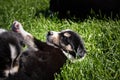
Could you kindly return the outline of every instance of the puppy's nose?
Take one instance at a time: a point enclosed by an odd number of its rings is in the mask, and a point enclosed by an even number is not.
[[[53,32],[51,31],[49,31],[47,35],[50,36],[48,35],[53,35]]]

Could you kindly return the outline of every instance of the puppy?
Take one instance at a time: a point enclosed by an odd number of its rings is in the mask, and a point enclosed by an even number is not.
[[[73,59],[77,57],[77,56],[81,58],[83,58],[85,56],[86,50],[84,46],[82,38],[76,33],[74,31],[67,29],[68,30],[64,30],[60,32],[50,31],[48,32],[47,37],[47,43],[51,45],[55,46],[61,49],[65,55],[68,59]]]
[[[19,68],[19,59],[21,54],[22,40],[23,37],[21,36],[17,33],[5,30],[6,29],[0,29],[0,80],[4,79],[12,75],[13,75],[18,72]]]
[[[75,35],[77,36],[76,41],[80,42],[80,44],[81,45],[77,45],[79,43],[76,43],[76,45],[74,43],[68,44],[72,48],[66,47],[64,46],[67,46],[62,44],[63,43],[65,42],[62,42],[61,45],[61,46],[56,43],[58,42],[53,43],[51,42],[55,42],[51,39],[53,38],[49,35],[53,34],[50,32],[48,32],[47,37],[47,42],[43,42],[33,36],[29,33],[24,30],[21,24],[17,21],[15,21],[14,23],[13,21],[12,29],[13,31],[18,33],[22,35],[24,42],[28,47],[28,49],[24,52],[23,53],[21,58],[21,62],[22,64],[20,69],[18,73],[15,75],[7,79],[10,80],[54,80],[54,75],[55,73],[59,73],[60,72],[60,68],[64,65],[67,59],[66,55],[63,53],[66,52],[74,55],[75,58],[76,56],[76,55],[74,51],[75,49],[81,56],[81,57],[85,56],[83,55],[85,50],[83,46],[80,46],[84,44],[82,43],[81,42],[79,38],[79,36]],[[63,34],[63,35],[67,35],[69,37],[72,35],[65,33],[67,34]],[[70,45],[75,45],[73,46]],[[56,39],[55,41],[57,41]],[[64,43],[66,44],[66,42]],[[76,48],[73,48],[74,47]],[[79,49],[80,48],[82,49]]]
[[[24,39],[23,39],[25,44],[29,47],[28,48],[26,51],[22,53],[21,60],[21,66],[18,73],[13,76],[8,78],[7,80],[54,80],[54,75],[55,73],[59,73],[60,72],[60,68],[63,66],[67,59],[65,55],[63,54],[62,50],[53,46],[49,45],[45,42],[41,42],[41,41],[37,39],[29,33],[24,30],[20,22],[15,21],[14,23],[13,21],[12,29],[13,31],[22,35]]]

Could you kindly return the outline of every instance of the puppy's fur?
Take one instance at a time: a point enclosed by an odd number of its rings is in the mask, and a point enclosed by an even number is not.
[[[21,46],[22,38],[24,38],[17,33],[9,31],[2,29],[0,29],[0,79],[6,78],[7,77],[11,75],[14,75],[17,71],[18,73],[19,65],[19,58],[21,54]]]
[[[19,22],[15,21],[13,24],[13,28],[12,26],[13,31],[14,31],[20,34],[24,37],[24,41],[25,43],[28,47],[28,49],[22,54],[21,59],[21,66],[18,73],[13,76],[8,77],[7,80],[52,80],[54,79],[54,75],[55,73],[59,73],[60,72],[60,68],[63,66],[67,59],[64,55],[61,49],[53,47],[54,46],[49,45],[45,42],[42,42],[34,37],[29,33],[25,31],[24,30],[22,26]]]
[[[64,51],[69,53],[69,52],[74,52],[72,53],[70,54],[74,54],[76,58],[76,54],[75,54],[74,50],[78,51],[79,52],[79,50],[82,52],[86,51],[85,50],[82,43],[81,43],[80,39],[77,40],[79,44],[80,41],[80,45],[75,44],[71,42],[71,44],[69,42],[70,47],[72,48],[65,48],[66,45],[62,45],[59,47],[58,47],[59,45],[56,46],[56,44],[51,43],[50,39],[47,43],[46,42],[43,42],[37,39],[29,33],[25,31],[24,30],[22,26],[19,22],[15,21],[13,24],[12,30],[15,32],[16,32],[22,35],[24,39],[23,39],[25,44],[28,46],[28,49],[24,52],[23,53],[20,59],[21,59],[21,66],[18,72],[18,73],[13,76],[8,77],[6,80],[54,80],[54,75],[55,73],[59,73],[60,72],[60,68],[63,66],[67,59],[67,58],[64,53]],[[64,35],[68,37],[69,37],[74,34],[68,35],[70,34],[62,34]],[[48,32],[47,39],[50,35],[50,32]],[[79,54],[83,54],[84,53],[77,53]],[[50,41],[50,42],[51,44],[48,43],[49,41]],[[78,37],[74,39],[80,38]],[[71,46],[72,45],[70,44],[74,45],[75,46]],[[80,56],[82,57],[85,55]],[[75,36],[77,36],[76,34]],[[64,43],[63,41],[62,43]],[[80,46],[81,45],[83,46]],[[79,49],[80,48],[82,49]]]

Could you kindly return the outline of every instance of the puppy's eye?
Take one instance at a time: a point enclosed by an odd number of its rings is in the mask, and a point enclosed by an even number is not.
[[[69,44],[68,39],[69,38],[64,36],[62,37],[61,38],[62,43],[66,44],[65,45]]]

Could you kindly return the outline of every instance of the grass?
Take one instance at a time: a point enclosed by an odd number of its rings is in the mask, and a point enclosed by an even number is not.
[[[10,27],[13,21],[16,20],[20,21],[23,25],[25,29],[26,30],[34,35],[34,36],[43,41],[45,41],[45,36],[47,32],[47,31],[52,30],[58,31],[66,29],[71,29],[77,32],[83,39],[85,43],[85,46],[87,50],[87,54],[85,58],[85,59],[80,62],[72,63],[66,63],[62,69],[61,67],[61,73],[55,75],[55,80],[62,80],[60,79],[67,80],[120,80],[120,20],[111,20],[113,19],[105,20],[107,19],[100,20],[95,18],[91,19],[91,18],[85,20],[81,22],[82,21],[75,22],[71,20],[59,20],[55,15],[55,17],[51,19],[50,17],[45,18],[43,14],[42,15],[41,13],[39,17],[35,16],[36,12],[39,12],[40,10],[44,10],[48,9],[49,5],[49,0],[32,0],[34,1],[28,0],[0,0],[0,28],[4,28],[10,30]]]

